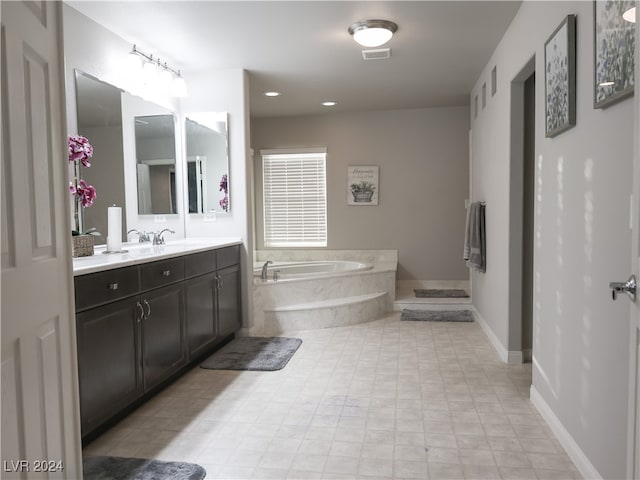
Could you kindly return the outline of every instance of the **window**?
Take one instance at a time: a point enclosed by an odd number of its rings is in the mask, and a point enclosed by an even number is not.
[[[306,150],[279,150],[261,151],[263,172],[264,247],[327,247],[326,182],[326,149]]]

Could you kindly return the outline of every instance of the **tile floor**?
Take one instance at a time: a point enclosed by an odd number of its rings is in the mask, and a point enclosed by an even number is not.
[[[500,360],[477,323],[400,322],[398,312],[383,319],[356,326],[286,333],[303,339],[303,343],[285,369],[277,372],[243,372],[204,370],[197,367],[85,448],[84,455],[110,455],[186,461],[203,465],[209,479],[577,479],[581,477],[557,440],[528,399],[531,374],[530,365],[504,365]]]

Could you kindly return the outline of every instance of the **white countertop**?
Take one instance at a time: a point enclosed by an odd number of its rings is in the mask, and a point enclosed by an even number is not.
[[[153,245],[149,243],[126,243],[121,247],[127,252],[119,253],[105,253],[106,245],[95,246],[93,256],[73,258],[73,271],[75,276],[98,272],[128,266],[146,263],[154,261],[212,249],[241,244],[242,240],[238,237],[226,237],[224,238],[191,238],[179,240],[168,241],[163,245]]]

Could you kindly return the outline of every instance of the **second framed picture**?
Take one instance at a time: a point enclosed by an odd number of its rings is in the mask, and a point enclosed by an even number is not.
[[[634,90],[635,22],[635,2],[631,0],[599,0],[594,2],[594,108],[603,108],[608,106],[632,95]]]
[[[557,28],[545,43],[545,137],[553,137],[572,127],[576,124],[576,15],[568,15]]]
[[[378,205],[379,183],[379,166],[349,166],[347,170],[348,199],[347,204],[360,206],[371,205]]]

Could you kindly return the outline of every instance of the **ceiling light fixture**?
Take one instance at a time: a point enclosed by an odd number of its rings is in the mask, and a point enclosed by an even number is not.
[[[281,95],[281,93],[276,91],[266,91],[268,92],[264,92],[264,95],[268,97],[276,97]]]
[[[348,32],[352,35],[355,41],[361,45],[367,47],[377,47],[382,45],[391,39],[393,35],[398,29],[397,23],[386,20],[375,19],[371,20],[360,21],[353,24],[348,28]]]
[[[158,58],[154,58],[153,54],[148,54],[143,52],[134,44],[128,56],[130,69],[133,71],[137,70],[142,66],[144,81],[147,87],[165,90],[170,95],[178,97],[187,97],[187,92],[186,84],[179,70],[172,69],[165,61],[164,63]]]
[[[334,101],[324,101],[326,102],[322,102],[322,106],[329,107],[335,106],[336,104],[336,102]]]

